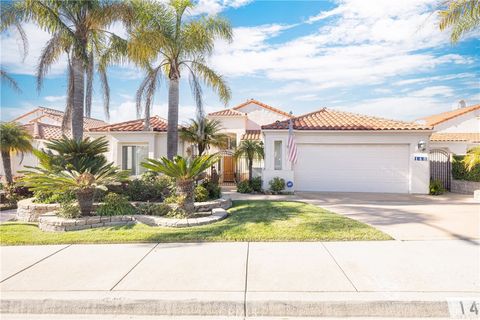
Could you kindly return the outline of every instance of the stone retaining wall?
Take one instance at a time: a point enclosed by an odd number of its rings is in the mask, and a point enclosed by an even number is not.
[[[467,194],[471,194],[473,195],[475,190],[480,190],[480,182],[470,181],[452,179],[451,182],[451,186],[450,191],[453,193]]]
[[[39,228],[43,231],[58,232],[82,230],[99,227],[122,226],[135,223],[135,218],[132,216],[96,216],[71,219],[64,218],[57,216],[53,213],[49,213],[40,216],[38,220],[39,222]]]

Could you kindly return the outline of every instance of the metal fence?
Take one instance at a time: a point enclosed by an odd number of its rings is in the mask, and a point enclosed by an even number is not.
[[[434,149],[430,151],[430,178],[433,180],[439,180],[442,182],[443,186],[446,190],[450,190],[451,186],[451,157],[448,151],[438,149]]]

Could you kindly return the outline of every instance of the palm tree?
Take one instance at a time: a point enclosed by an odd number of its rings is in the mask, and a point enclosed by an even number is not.
[[[179,84],[182,73],[186,72],[190,79],[190,84],[199,113],[203,116],[202,91],[201,82],[205,83],[215,91],[223,103],[227,104],[231,95],[230,90],[222,76],[217,73],[207,65],[206,58],[212,54],[216,39],[232,40],[232,29],[229,22],[219,17],[207,17],[191,18],[185,19],[185,13],[194,6],[190,0],[171,0],[167,6],[155,1],[145,2],[140,2],[135,9],[137,15],[135,19],[136,25],[131,29],[128,50],[130,59],[148,72],[137,92],[137,112],[140,117],[142,109],[142,100],[145,100],[145,129],[148,130],[148,121],[150,114],[150,107],[159,81],[164,74],[168,79],[168,120],[167,153],[169,160],[177,155],[178,143]],[[151,65],[159,61],[153,68]]]
[[[210,120],[204,117],[196,119],[198,120],[192,119],[191,124],[187,127],[182,128],[180,132],[180,138],[188,142],[193,144],[197,146],[198,152],[198,156],[201,156],[207,150],[212,146],[219,148],[225,148],[227,145],[227,141],[228,137],[226,134],[219,132],[222,130],[221,123],[217,120]]]
[[[8,122],[10,123],[0,123],[0,147],[2,159],[6,180],[8,184],[13,184],[13,179],[11,165],[11,153],[21,153],[28,152],[32,150],[32,146],[31,142],[32,138],[30,134],[23,127],[16,123]]]
[[[2,4],[0,32],[11,26],[16,26],[18,30],[22,30],[20,23],[29,22],[34,22],[42,29],[53,35],[42,51],[39,60],[37,70],[37,90],[41,89],[44,78],[53,64],[58,61],[63,54],[67,54],[68,64],[68,82],[66,112],[64,120],[64,126],[71,126],[67,123],[71,121],[72,136],[79,141],[83,136],[83,128],[84,106],[86,115],[90,116],[93,91],[93,72],[95,56],[100,57],[109,45],[119,43],[121,39],[106,29],[113,23],[121,18],[129,19],[130,7],[127,3],[104,0],[79,0],[73,1],[51,0],[24,0]],[[109,94],[105,68],[100,66],[98,70],[104,91],[104,105],[108,119]],[[85,92],[85,80],[86,82],[86,95]],[[21,37],[25,42],[26,38]]]
[[[451,38],[452,43],[456,43],[464,34],[477,28],[480,24],[480,0],[448,0],[442,4],[447,8],[439,11],[440,21],[439,27],[442,32],[448,27],[452,27],[450,39]]]
[[[254,159],[264,159],[264,152],[263,143],[259,141],[251,140],[243,140],[237,148],[234,154],[234,158],[237,159],[243,157],[247,158],[248,163],[249,177],[249,181],[252,182],[252,178],[253,172],[252,168]]]
[[[22,93],[22,91],[19,86],[15,79],[12,78],[4,69],[0,69],[0,74],[1,80],[2,82],[6,82],[13,90],[19,93]]]
[[[467,171],[472,171],[474,167],[479,166],[480,166],[480,147],[473,147],[468,150],[463,160],[463,163]]]
[[[194,181],[199,176],[207,169],[218,161],[218,156],[217,154],[199,156],[193,159],[187,159],[177,155],[172,161],[163,156],[160,160],[148,159],[142,163],[142,166],[155,172],[164,174],[175,179],[177,187],[177,192],[184,200],[181,206],[188,214],[194,213]]]

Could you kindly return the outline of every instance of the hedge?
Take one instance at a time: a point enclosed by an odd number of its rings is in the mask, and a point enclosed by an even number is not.
[[[480,165],[476,165],[470,172],[466,170],[462,161],[464,157],[464,156],[459,155],[455,155],[454,157],[453,155],[452,170],[452,175],[454,179],[480,182]]]

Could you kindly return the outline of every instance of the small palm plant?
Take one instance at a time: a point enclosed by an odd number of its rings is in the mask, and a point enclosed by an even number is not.
[[[152,159],[148,159],[142,163],[142,166],[152,171],[164,174],[175,179],[177,187],[177,194],[184,199],[184,200],[181,206],[188,214],[194,213],[194,180],[207,169],[217,162],[220,159],[217,154],[204,155],[189,159],[180,156],[176,156],[173,160],[169,160],[167,157],[163,157],[158,160]]]
[[[474,167],[480,165],[480,147],[476,147],[469,149],[466,155],[463,160],[463,163],[467,171],[472,171]]]
[[[234,158],[237,159],[243,157],[247,159],[248,163],[249,177],[249,181],[252,182],[253,174],[253,161],[256,159],[264,159],[264,149],[262,141],[248,140],[243,140],[237,148],[234,154]]]
[[[225,134],[220,132],[222,128],[221,123],[217,120],[210,120],[204,117],[200,117],[197,119],[192,119],[191,124],[187,127],[181,129],[180,134],[181,139],[182,139],[197,146],[199,156],[203,155],[204,152],[209,149],[210,146],[221,148],[225,148],[227,146],[227,142],[228,136]]]
[[[23,153],[28,152],[32,150],[32,143],[31,145],[32,138],[30,134],[26,131],[24,127],[16,123],[8,122],[10,123],[0,123],[0,147],[4,171],[6,180],[8,184],[13,184],[13,178],[11,166],[11,155],[15,153],[21,153],[23,156]]]

